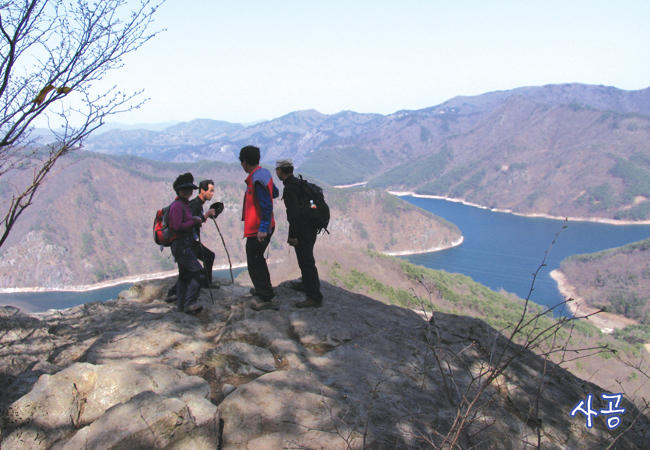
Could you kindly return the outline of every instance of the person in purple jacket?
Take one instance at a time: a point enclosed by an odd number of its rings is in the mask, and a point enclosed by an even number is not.
[[[178,176],[173,185],[178,197],[170,204],[169,217],[169,227],[175,231],[176,238],[171,245],[171,251],[178,265],[179,275],[177,285],[177,301],[178,311],[193,315],[198,314],[203,308],[196,302],[200,293],[201,284],[207,283],[207,277],[204,269],[199,262],[193,250],[193,236],[192,232],[195,226],[202,223],[202,218],[192,216],[189,206],[189,200],[194,190],[199,188],[194,183],[193,175],[189,172]]]

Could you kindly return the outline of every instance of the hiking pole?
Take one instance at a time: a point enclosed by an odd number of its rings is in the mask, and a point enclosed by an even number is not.
[[[223,211],[224,207],[223,202],[216,202],[211,205],[209,209],[215,210],[215,217],[211,217],[217,229],[223,244],[229,263],[230,272],[231,280],[232,284],[234,284],[234,279],[232,271],[232,265],[228,250],[224,239],[222,234],[216,221],[216,217]]]
[[[209,276],[205,261],[205,257],[202,243],[201,240],[200,233],[201,232],[197,233],[200,246],[201,253],[204,269],[208,283],[208,286],[212,303],[214,306],[214,300],[211,287],[211,276]]]
[[[217,223],[215,218],[212,218],[213,221],[217,229],[222,241],[224,248],[226,252],[229,263],[230,274],[231,278],[231,281],[234,285],[234,279],[232,271],[232,265],[228,250],[227,249],[224,239],[220,230]]]

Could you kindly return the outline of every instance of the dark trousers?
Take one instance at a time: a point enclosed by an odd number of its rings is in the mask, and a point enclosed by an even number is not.
[[[193,250],[196,256],[199,261],[203,262],[203,266],[207,273],[207,281],[204,280],[203,284],[200,286],[207,288],[212,281],[212,276],[213,266],[215,258],[215,253],[210,250],[206,247],[201,245],[198,241],[194,241],[193,246]],[[177,295],[177,284],[175,284],[168,290],[167,295],[169,296],[173,295]]]
[[[270,242],[273,231],[271,231],[262,242],[258,241],[257,237],[248,237],[246,241],[246,251],[248,271],[252,282],[257,293],[261,298],[274,296],[269,272],[266,260],[264,254]]]
[[[190,303],[196,301],[200,293],[200,283],[206,281],[206,276],[203,268],[194,254],[192,240],[180,238],[172,242],[171,249],[173,255],[178,265],[179,272],[179,276],[177,284],[177,304],[179,308],[186,306]]]
[[[317,233],[316,229],[310,228],[306,228],[298,230],[298,245],[294,247],[296,253],[298,264],[302,274],[302,280],[307,296],[317,301],[322,301],[323,297],[320,291],[320,282],[317,268],[315,264],[315,259],[313,253],[313,249],[316,241]]]
[[[194,252],[196,256],[199,261],[203,262],[203,266],[206,272],[208,282],[205,287],[212,282],[212,277],[213,267],[215,259],[215,253],[213,252],[198,241],[194,241]]]

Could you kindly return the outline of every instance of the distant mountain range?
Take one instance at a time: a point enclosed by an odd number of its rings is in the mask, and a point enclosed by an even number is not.
[[[130,154],[161,161],[184,162],[204,160],[236,162],[240,147],[257,144],[262,150],[262,163],[272,163],[280,157],[292,157],[299,170],[336,185],[367,182],[369,186],[459,199],[491,208],[556,216],[589,217],[623,220],[645,220],[650,214],[650,110],[650,89],[626,91],[611,87],[576,84],[521,88],[469,97],[457,97],[434,107],[413,111],[399,111],[391,115],[363,114],[347,111],[330,116],[311,110],[294,112],[282,117],[250,126],[206,119],[175,124],[160,131],[115,129],[93,137],[86,142],[86,150],[115,155]]]

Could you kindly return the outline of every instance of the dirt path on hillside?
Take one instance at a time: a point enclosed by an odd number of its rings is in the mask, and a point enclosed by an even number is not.
[[[599,310],[587,306],[585,300],[576,294],[576,290],[574,286],[570,285],[567,280],[565,275],[559,270],[553,270],[550,274],[553,279],[557,282],[559,291],[566,298],[572,298],[573,302],[568,302],[567,305],[573,314],[582,316],[594,313]],[[638,325],[639,322],[620,315],[604,312],[592,316],[587,319],[588,321],[599,328],[603,332],[608,334],[612,332],[616,329],[621,329],[629,325]]]

